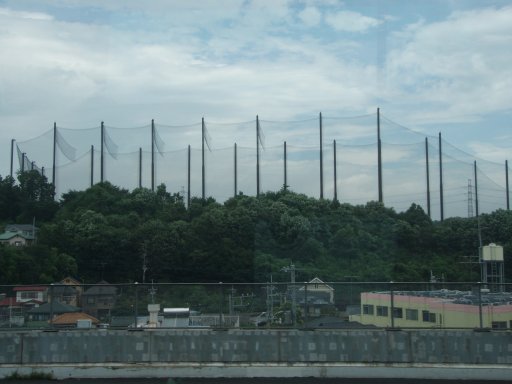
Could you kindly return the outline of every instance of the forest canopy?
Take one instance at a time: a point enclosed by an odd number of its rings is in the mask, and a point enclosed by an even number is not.
[[[35,171],[18,174],[18,183],[11,177],[0,178],[0,224],[25,224],[35,222],[39,229],[36,244],[25,247],[0,246],[0,280],[5,284],[33,284],[54,282],[71,275],[86,283],[93,283],[103,279],[113,283],[141,281],[170,282],[266,282],[270,275],[293,263],[299,268],[304,279],[319,277],[325,281],[347,281],[349,277],[361,281],[428,281],[432,273],[449,281],[479,281],[480,275],[477,265],[463,262],[468,256],[478,256],[479,232],[483,244],[494,242],[505,247],[505,276],[511,276],[510,255],[512,244],[512,213],[501,210],[471,218],[453,218],[434,223],[419,205],[412,204],[407,211],[398,213],[377,201],[355,206],[332,201],[313,198],[284,189],[254,197],[241,194],[220,204],[213,199],[192,198],[188,208],[182,195],[169,193],[163,183],[153,191],[141,188],[130,191],[119,188],[107,182],[97,184],[84,191],[70,191],[55,202],[53,185]]]

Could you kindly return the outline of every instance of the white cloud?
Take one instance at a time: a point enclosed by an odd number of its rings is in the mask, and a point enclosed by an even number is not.
[[[321,12],[315,7],[308,7],[303,10],[298,15],[300,19],[306,26],[311,27],[318,25],[320,23],[322,16]]]
[[[376,27],[383,22],[379,20],[371,17],[369,17],[356,12],[350,11],[341,11],[326,16],[326,20],[327,24],[333,28],[338,31],[353,32],[364,32],[371,28]]]
[[[48,14],[39,12],[34,12],[14,11],[10,9],[0,7],[0,17],[5,17],[22,19],[37,20],[53,20],[52,16]]]
[[[488,113],[510,108],[510,90],[512,86],[512,70],[509,64],[512,59],[512,51],[509,49],[512,43],[512,6],[499,9],[489,8],[455,13],[445,21],[428,24],[424,22],[416,24],[397,37],[396,46],[389,52],[385,72],[388,90],[401,93],[401,98],[414,102],[419,107],[412,109],[420,115],[428,115],[439,120],[450,117]],[[426,110],[424,102],[430,105]]]

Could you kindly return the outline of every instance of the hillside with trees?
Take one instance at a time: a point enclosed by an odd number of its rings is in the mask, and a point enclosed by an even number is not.
[[[357,281],[427,281],[432,273],[449,281],[479,281],[478,266],[462,263],[464,256],[477,255],[479,244],[477,218],[453,218],[433,223],[420,206],[413,204],[407,211],[399,213],[375,201],[356,206],[312,198],[284,189],[254,197],[241,194],[221,204],[212,199],[192,198],[190,208],[185,206],[183,196],[167,192],[165,185],[161,185],[153,192],[147,189],[124,190],[108,183],[100,183],[84,191],[71,191],[63,195],[59,202],[53,201],[54,190],[45,177],[32,170],[19,175],[17,183],[12,177],[0,178],[0,229],[6,224],[35,222],[39,230],[36,244],[25,247],[0,246],[0,280],[5,284],[26,284],[51,283],[71,274],[85,283],[92,283],[104,279],[112,283],[137,281],[174,282],[265,282],[274,273],[293,262],[300,270],[305,279],[319,276],[325,281],[347,281],[348,276],[357,276]],[[512,212],[500,210],[479,216],[482,244],[493,242],[505,247],[505,277],[512,276],[510,261],[512,242]],[[143,278],[143,264],[146,268]]]

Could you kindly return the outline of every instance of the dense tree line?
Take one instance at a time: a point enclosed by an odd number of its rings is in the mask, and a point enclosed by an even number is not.
[[[54,201],[54,189],[45,178],[34,171],[20,174],[17,183],[10,177],[0,178],[0,223],[32,223],[34,217],[40,229],[36,245],[23,248],[0,246],[0,280],[5,284],[28,283],[50,283],[71,274],[89,284],[104,279],[111,282],[153,281],[158,282],[264,282],[292,262],[301,270],[302,280],[317,276],[326,281],[346,281],[348,276],[357,276],[358,281],[428,281],[431,272],[450,281],[479,281],[478,266],[461,263],[463,256],[477,255],[479,243],[477,218],[455,218],[433,223],[420,206],[414,204],[405,212],[399,213],[376,202],[356,206],[311,198],[285,189],[252,197],[241,194],[221,204],[212,199],[192,198],[190,207],[186,208],[182,195],[169,193],[162,184],[153,192],[147,189],[124,190],[108,183],[100,183],[84,191],[72,191],[63,195],[59,202]],[[505,247],[506,276],[511,276],[510,255],[512,244],[512,215],[510,211],[499,210],[491,214],[480,215],[479,222],[483,244],[494,242]]]

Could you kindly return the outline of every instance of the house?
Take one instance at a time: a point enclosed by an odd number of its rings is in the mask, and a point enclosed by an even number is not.
[[[79,307],[81,303],[81,297],[83,290],[81,283],[77,280],[71,277],[66,277],[66,278],[57,283],[53,284],[50,288],[49,293],[49,300],[53,300],[70,305]]]
[[[0,235],[0,243],[7,244],[11,246],[17,246],[17,247],[29,245],[33,243],[35,238],[31,235],[27,235],[21,232],[5,232]]]
[[[81,302],[83,311],[88,314],[102,320],[108,320],[110,317],[110,312],[115,306],[117,295],[117,287],[105,281],[100,281],[100,282],[92,286],[84,291]]]
[[[24,246],[32,244],[35,241],[38,229],[34,226],[29,224],[10,224],[5,227],[5,231],[0,234],[0,243],[7,244],[13,246]]]
[[[30,309],[27,313],[27,326],[45,326],[52,318],[55,319],[59,315],[66,313],[80,312],[80,308],[61,303],[57,301],[45,303],[37,307]]]
[[[19,232],[27,236],[31,236],[32,238],[36,238],[38,230],[40,230],[38,228],[31,224],[10,224],[5,226],[5,232]]]
[[[88,323],[96,327],[100,322],[98,319],[83,312],[70,312],[64,313],[59,315],[55,317],[51,323],[54,327],[59,328],[77,328],[81,322],[90,322]]]
[[[22,326],[24,323],[24,318],[25,306],[21,303],[17,302],[15,297],[6,297],[3,293],[0,302],[0,326],[3,327]]]
[[[25,303],[31,301],[35,302],[36,304],[40,304],[47,301],[48,293],[48,286],[18,286],[13,288],[13,291],[16,295],[16,301],[20,303]]]
[[[327,284],[317,277],[314,278],[306,284],[298,289],[297,294],[297,302],[300,306],[304,307],[307,302],[308,316],[319,316],[323,313],[321,312],[334,307],[334,288]]]

